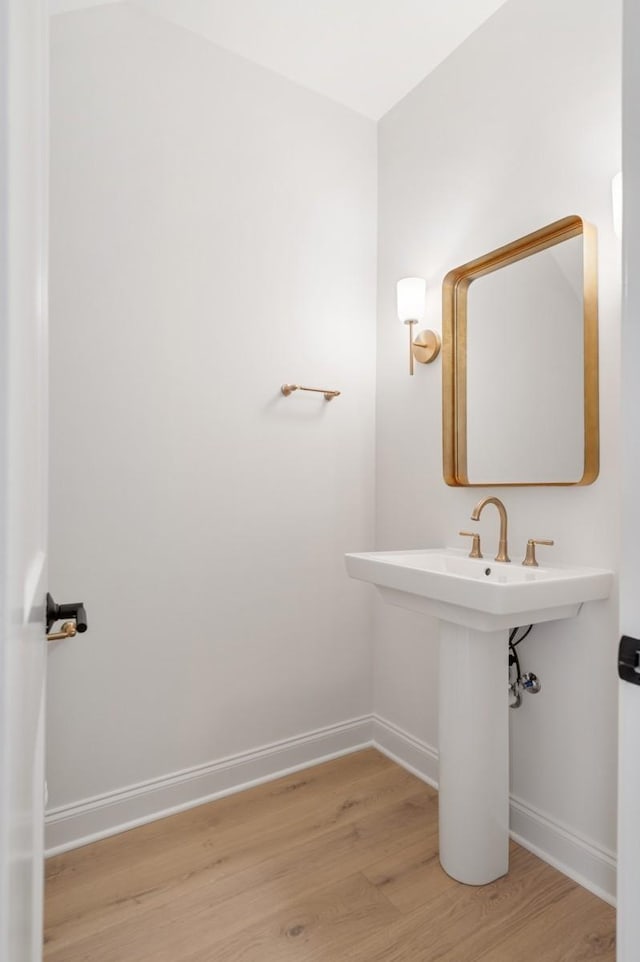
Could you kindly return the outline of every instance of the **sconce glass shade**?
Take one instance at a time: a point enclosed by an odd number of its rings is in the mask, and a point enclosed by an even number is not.
[[[418,277],[408,277],[397,281],[397,310],[399,320],[405,322],[413,321],[418,322],[423,319],[425,308],[426,280]]]
[[[612,178],[612,192],[613,222],[614,232],[617,238],[622,238],[622,192],[623,188],[622,177],[622,170]]]

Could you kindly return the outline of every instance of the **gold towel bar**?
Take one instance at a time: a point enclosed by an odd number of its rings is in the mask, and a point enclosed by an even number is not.
[[[281,391],[284,396],[288,396],[292,393],[297,390],[315,392],[324,394],[325,400],[330,401],[335,397],[339,396],[341,392],[337,390],[332,390],[308,387],[294,384],[283,384],[281,387]]]

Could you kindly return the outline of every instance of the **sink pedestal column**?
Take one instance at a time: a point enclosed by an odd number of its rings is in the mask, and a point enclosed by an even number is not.
[[[509,708],[508,685],[508,630],[483,632],[444,621],[440,625],[439,732],[439,822],[440,860],[445,872],[460,882],[476,885],[487,884],[508,872],[509,820]]]

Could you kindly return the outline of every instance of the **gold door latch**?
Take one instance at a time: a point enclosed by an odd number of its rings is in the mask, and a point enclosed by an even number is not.
[[[77,632],[77,628],[75,623],[71,621],[68,621],[64,623],[59,631],[53,632],[47,634],[47,641],[53,641],[64,640],[76,636]]]

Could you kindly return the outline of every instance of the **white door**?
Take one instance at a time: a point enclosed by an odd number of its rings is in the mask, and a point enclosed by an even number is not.
[[[47,438],[46,333],[47,29],[45,0],[0,0],[0,959],[4,962],[33,962],[41,958],[42,913],[44,685],[46,656],[44,633],[44,601],[46,589],[46,490]]]
[[[620,589],[621,611],[621,633],[640,640],[640,109],[640,59],[637,52],[640,41],[640,0],[625,0],[624,11],[623,92],[623,184],[624,202],[623,225],[623,358],[622,381],[623,496],[622,554]],[[636,962],[640,956],[640,940],[638,934],[638,915],[640,904],[640,685],[620,681],[619,745],[618,866],[618,962]]]

